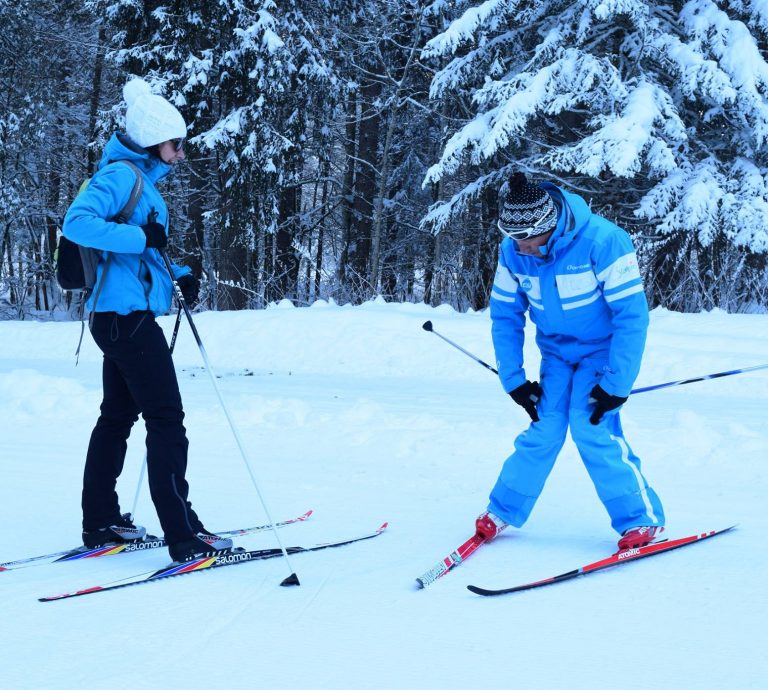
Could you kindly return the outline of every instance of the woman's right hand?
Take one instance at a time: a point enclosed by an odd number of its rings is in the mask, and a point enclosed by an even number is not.
[[[167,236],[165,232],[165,227],[159,223],[152,221],[140,227],[146,236],[146,248],[154,248],[161,249],[167,247]]]

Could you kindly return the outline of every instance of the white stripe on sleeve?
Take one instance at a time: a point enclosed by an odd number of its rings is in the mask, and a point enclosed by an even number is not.
[[[494,286],[507,293],[513,293],[517,292],[519,285],[508,269],[499,263],[496,272],[494,280]]]
[[[613,302],[633,294],[638,293],[643,291],[643,286],[639,284],[613,294],[605,295],[606,302]]]
[[[498,301],[502,302],[515,303],[516,299],[514,296],[501,294],[495,290],[492,290],[491,298]]]

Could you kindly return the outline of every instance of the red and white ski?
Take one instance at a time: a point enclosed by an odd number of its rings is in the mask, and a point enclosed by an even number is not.
[[[484,596],[495,596],[528,590],[572,579],[586,574],[650,556],[680,548],[729,531],[736,526],[732,525],[728,527],[677,539],[661,541],[637,548],[622,550],[608,557],[562,574],[533,582],[503,589],[489,589],[470,585],[466,587],[472,592]]]
[[[425,573],[416,579],[417,584],[419,588],[423,588],[445,575],[459,565],[478,549],[483,544],[485,540],[481,537],[475,534]]]

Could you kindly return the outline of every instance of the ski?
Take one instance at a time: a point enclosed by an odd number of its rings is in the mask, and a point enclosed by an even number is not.
[[[95,586],[69,593],[39,598],[38,601],[45,602],[61,600],[136,585],[200,571],[240,564],[247,562],[272,558],[282,556],[282,551],[278,548],[247,551],[242,549],[235,549],[231,552],[220,556],[200,558],[188,562],[180,563],[174,562],[158,570],[150,571],[118,580],[102,585]],[[319,544],[309,547],[289,547],[285,550],[290,554],[304,553],[342,546],[376,537],[383,533],[388,525],[385,521],[376,531],[357,537],[338,541]]]
[[[484,543],[484,539],[475,534],[422,575],[415,579],[419,589],[424,588],[445,575],[459,565],[478,549]]]
[[[471,592],[484,596],[495,596],[528,590],[572,579],[590,573],[632,561],[666,552],[692,544],[729,531],[737,525],[733,525],[725,528],[685,537],[657,542],[641,547],[620,551],[608,557],[595,562],[553,577],[505,589],[488,589],[471,585],[467,587]]]
[[[0,572],[14,570],[37,565],[114,555],[121,553],[129,553],[150,550],[166,546],[164,539],[152,535],[148,535],[143,541],[120,544],[113,544],[91,549],[83,546],[69,550],[21,559],[0,564]],[[270,529],[272,525],[266,524],[243,529],[239,529],[217,532],[216,534],[227,537],[242,536]],[[275,523],[275,527],[282,527],[305,521],[311,516],[313,511],[309,510],[301,516],[281,522]]]

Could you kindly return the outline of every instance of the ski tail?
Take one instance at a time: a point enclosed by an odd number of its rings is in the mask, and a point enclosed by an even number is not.
[[[482,538],[475,534],[462,544],[455,550],[442,559],[421,576],[416,578],[416,582],[419,589],[422,589],[444,576],[449,572],[459,565],[477,550],[484,542]]]
[[[234,536],[241,536],[261,531],[265,531],[271,529],[271,525],[267,524],[248,528],[215,532],[217,535],[229,537]],[[298,517],[288,520],[275,523],[274,526],[279,528],[282,527],[305,521],[312,515],[313,510],[310,510]]]

